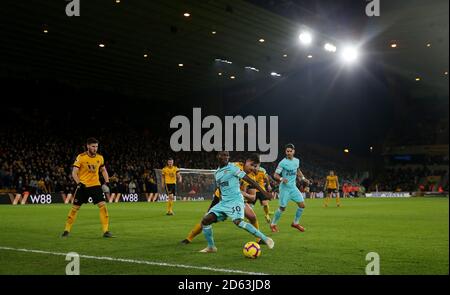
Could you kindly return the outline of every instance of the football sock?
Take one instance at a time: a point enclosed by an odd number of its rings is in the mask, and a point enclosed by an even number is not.
[[[172,213],[173,211],[173,200],[169,199],[167,205],[167,211],[168,213]]]
[[[202,232],[202,227],[201,223],[197,223],[191,231],[186,239],[191,242],[192,242],[193,239]]]
[[[250,223],[257,229],[259,229],[259,223],[257,219],[255,218],[253,222]]]
[[[279,209],[278,208],[274,215],[272,222],[273,225],[276,225],[281,217],[281,216],[283,212]]]
[[[257,229],[259,229],[259,223],[255,215],[255,218],[253,222],[250,223]],[[261,241],[259,240],[261,239],[257,239],[257,242]]]
[[[267,240],[267,238],[262,232],[257,229],[252,225],[244,221],[242,221],[237,225],[241,228],[245,230],[255,236],[265,241]]]
[[[75,208],[73,206],[69,212],[65,226],[65,231],[70,232],[72,228],[73,223],[75,222],[76,218],[79,208]]]
[[[212,226],[210,225],[206,226],[202,226],[203,233],[207,241],[209,249],[210,248],[216,247],[214,242]]]
[[[264,204],[263,209],[265,213],[265,215],[269,215],[269,205],[265,205]]]
[[[107,205],[102,205],[104,206],[99,207],[100,211],[100,219],[102,227],[102,229],[104,233],[108,231],[109,229],[109,217],[108,212],[106,206]]]
[[[300,219],[302,214],[304,210],[304,208],[298,208],[296,211],[295,215],[294,224],[299,224]]]

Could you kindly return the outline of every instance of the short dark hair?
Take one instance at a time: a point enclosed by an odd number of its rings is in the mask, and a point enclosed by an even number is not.
[[[96,138],[92,137],[88,138],[86,142],[87,142],[87,145],[96,144],[100,143],[99,142]]]
[[[249,160],[256,163],[256,164],[260,164],[260,158],[258,154],[251,154],[247,156],[246,160]]]
[[[286,145],[285,148],[286,149],[291,148],[289,149],[294,149],[295,151],[295,147],[294,144],[290,143]]]
[[[167,160],[167,161],[171,161],[172,160],[173,162],[173,158],[171,157],[170,156]]]

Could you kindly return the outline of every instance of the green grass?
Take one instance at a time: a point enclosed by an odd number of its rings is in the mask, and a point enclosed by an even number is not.
[[[215,254],[196,253],[205,246],[205,238],[201,235],[190,245],[179,244],[195,223],[199,221],[209,204],[205,202],[175,202],[175,216],[165,216],[165,203],[121,203],[108,205],[111,219],[111,231],[118,237],[114,239],[102,239],[97,206],[83,205],[69,239],[60,239],[69,205],[54,205],[0,206],[0,247],[21,248],[65,253],[76,252],[82,255],[102,256],[209,267],[273,274],[365,274],[365,257],[368,252],[377,252],[380,256],[381,274],[449,274],[449,207],[448,198],[412,198],[407,199],[348,199],[343,201],[343,207],[322,208],[322,200],[309,200],[301,222],[306,228],[306,233],[297,232],[289,226],[295,211],[295,204],[290,204],[279,225],[280,233],[270,234],[268,225],[264,222],[261,207],[257,205],[256,210],[263,231],[277,242],[273,251],[262,245],[262,256],[255,260],[245,259],[241,252],[244,244],[254,238],[228,221],[214,225],[214,233],[219,252]],[[13,251],[0,249],[0,274],[65,274],[66,261],[64,256]],[[124,262],[85,259],[81,257],[80,274],[221,274],[205,270],[146,265]],[[271,211],[276,208],[277,200],[271,203]]]

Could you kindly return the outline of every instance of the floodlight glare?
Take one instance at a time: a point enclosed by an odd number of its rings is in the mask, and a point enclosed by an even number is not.
[[[333,53],[337,51],[337,50],[336,46],[330,43],[326,43],[324,46],[324,49],[329,52],[333,52]]]
[[[358,58],[359,57],[359,53],[357,48],[352,46],[347,46],[349,47],[345,47],[342,51],[342,57],[343,61],[347,63],[351,63],[355,62]]]
[[[299,36],[300,42],[304,45],[308,45],[312,43],[312,37],[311,33],[307,32],[302,32]]]

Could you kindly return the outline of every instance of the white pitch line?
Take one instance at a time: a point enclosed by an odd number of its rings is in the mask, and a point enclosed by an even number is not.
[[[118,262],[149,265],[167,267],[204,270],[216,272],[233,273],[237,274],[254,275],[268,275],[264,273],[250,272],[238,270],[227,269],[208,267],[187,265],[181,264],[174,264],[170,263],[158,262],[143,260],[128,259],[122,258],[118,258],[99,256],[83,255],[79,255],[80,258]],[[29,249],[16,248],[6,247],[0,246],[0,250],[7,250],[11,251],[32,253],[41,254],[53,255],[58,256],[66,256],[68,253],[55,252],[39,250]]]

